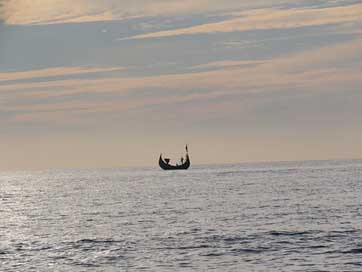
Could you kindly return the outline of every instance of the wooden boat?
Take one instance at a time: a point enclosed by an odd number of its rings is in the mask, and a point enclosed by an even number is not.
[[[160,155],[159,160],[159,166],[164,170],[187,170],[190,166],[190,159],[188,153],[188,149],[186,145],[186,158],[184,162],[182,164],[178,165],[173,165],[169,164],[170,159],[165,158],[165,159],[162,158],[162,154]]]

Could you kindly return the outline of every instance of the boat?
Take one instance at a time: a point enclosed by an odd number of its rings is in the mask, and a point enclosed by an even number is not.
[[[168,162],[170,162],[170,159],[161,157],[163,156],[160,153],[159,161],[159,165],[161,169],[166,170],[187,170],[190,166],[190,159],[189,157],[187,145],[186,146],[186,157],[184,162],[178,165],[172,165]]]

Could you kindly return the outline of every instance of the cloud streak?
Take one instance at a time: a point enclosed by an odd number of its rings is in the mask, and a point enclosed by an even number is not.
[[[239,16],[236,18],[230,19],[215,23],[209,23],[191,27],[145,34],[129,37],[132,39],[142,39],[168,37],[182,35],[186,35],[212,33],[220,33],[253,30],[280,29],[304,27],[321,25],[336,24],[355,22],[362,23],[362,4],[355,4],[355,5],[336,7],[313,9],[291,9],[287,10],[273,9],[259,9],[233,14]]]
[[[97,68],[87,67],[56,67],[52,68],[48,68],[35,70],[16,72],[0,72],[0,82],[20,80],[29,79],[36,79],[52,77],[61,76],[68,76],[92,74],[101,73],[112,72],[124,70],[124,68],[116,67]]]
[[[5,0],[2,14],[2,18],[9,24],[21,25],[38,24],[47,24],[77,22],[107,21],[110,20],[120,20],[132,18],[152,16],[173,16],[171,15],[231,10],[249,6],[255,6],[254,1],[244,1],[245,3],[235,0],[226,0],[222,1],[212,0],[201,0],[195,1],[191,0],[179,1],[173,0],[163,1],[157,0],[153,1],[143,0],[130,1],[116,0],[105,0],[101,1],[91,0],[79,0],[75,1],[69,0],[61,0],[57,1],[49,0],[35,0],[31,1],[25,0]],[[269,1],[261,1],[259,5]]]
[[[185,0],[181,2],[176,0],[156,0],[152,1],[146,0],[136,0],[132,1],[118,0],[105,0],[101,1],[95,0],[55,0],[2,0],[3,6],[0,12],[0,19],[3,19],[7,24],[18,25],[29,25],[84,22],[109,21],[152,16],[157,17],[165,17],[170,16],[211,13],[209,14],[221,13],[226,14],[231,12],[267,8],[275,6],[286,6],[290,5],[290,1],[284,0],[261,0],[257,1],[247,0],[242,1],[238,0]],[[335,4],[335,1],[325,1],[325,6],[330,3]],[[303,5],[304,1],[300,1],[299,5]],[[309,1],[304,2],[308,5]]]

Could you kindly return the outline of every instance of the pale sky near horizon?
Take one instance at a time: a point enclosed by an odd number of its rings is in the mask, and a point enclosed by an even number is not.
[[[135,1],[111,0],[0,0],[0,170],[63,168],[122,167],[147,165],[157,167],[157,159],[161,152],[178,159],[184,152],[184,145],[188,143],[193,163],[229,163],[233,162],[362,158],[362,4],[360,0],[302,0],[298,1],[276,0],[245,1],[235,0],[173,0]]]

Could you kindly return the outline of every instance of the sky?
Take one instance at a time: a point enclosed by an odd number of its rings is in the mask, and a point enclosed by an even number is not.
[[[158,157],[161,152],[176,160],[184,154],[184,146],[188,143],[192,163],[201,164],[296,160],[355,159],[362,157],[362,6],[361,0],[258,0],[184,0],[132,0],[0,0],[0,170],[16,170],[62,168],[119,168],[133,166],[157,166]]]

